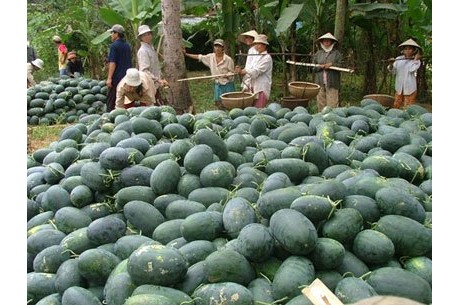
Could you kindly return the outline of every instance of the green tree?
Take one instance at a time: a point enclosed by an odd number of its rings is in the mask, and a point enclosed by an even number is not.
[[[29,1],[27,5],[27,34],[32,46],[36,49],[39,57],[44,60],[45,65],[43,69],[36,73],[37,80],[44,80],[51,76],[58,76],[57,63],[57,52],[51,37],[58,34],[63,40],[69,50],[76,50],[83,62],[87,76],[97,78],[103,74],[103,59],[106,52],[107,45],[102,44],[97,46],[91,44],[91,40],[106,27],[99,17],[98,13],[103,1],[75,0],[63,0],[61,1]]]
[[[137,63],[136,58],[137,49],[139,48],[140,43],[137,37],[137,29],[141,24],[145,24],[149,25],[153,32],[157,31],[161,20],[161,0],[108,0],[107,5],[100,8],[99,11],[100,18],[107,24],[107,28],[115,24],[121,24],[125,29],[125,35],[133,50],[132,55],[133,63]],[[91,41],[95,46],[109,41],[110,32],[103,31]],[[154,43],[160,41],[162,35],[158,35],[153,39]]]

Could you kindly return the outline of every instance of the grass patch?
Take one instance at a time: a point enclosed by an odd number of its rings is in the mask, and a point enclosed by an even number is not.
[[[66,127],[70,125],[66,124],[61,124],[59,125],[55,125],[45,126],[43,125],[29,126],[27,130],[28,134],[27,136],[28,138],[27,153],[29,154],[41,148],[47,147],[53,142],[58,140],[60,132]]]

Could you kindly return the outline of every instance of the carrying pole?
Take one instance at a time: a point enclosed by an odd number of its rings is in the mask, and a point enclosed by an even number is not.
[[[312,67],[320,67],[320,65],[318,64],[309,63],[297,62],[289,60],[285,63],[296,65]],[[338,71],[350,73],[354,73],[354,69],[343,68],[339,67],[331,66],[329,69]]]
[[[223,77],[227,77],[232,76],[237,74],[235,73],[227,73],[225,74],[212,75],[206,76],[201,76],[188,78],[182,79],[178,79],[177,81],[179,82],[193,80],[207,79],[214,78]]]

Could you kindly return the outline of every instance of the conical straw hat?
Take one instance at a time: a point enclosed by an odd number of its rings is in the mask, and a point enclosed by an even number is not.
[[[409,39],[399,45],[399,47],[410,46],[411,46],[421,49],[421,48],[413,39]]]
[[[245,41],[245,36],[250,36],[254,38],[259,34],[254,30],[250,30],[250,31],[245,32],[239,35],[238,36],[238,41],[242,42],[243,44]]]
[[[338,42],[338,40],[329,32],[325,34],[318,38],[317,41],[319,41],[323,39],[330,39],[335,41]]]

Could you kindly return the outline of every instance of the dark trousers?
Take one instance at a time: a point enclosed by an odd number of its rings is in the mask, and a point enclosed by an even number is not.
[[[112,111],[115,107],[116,93],[116,89],[117,85],[112,85],[112,87],[108,90],[107,94],[107,98],[106,102],[107,110],[105,111],[109,112]]]

